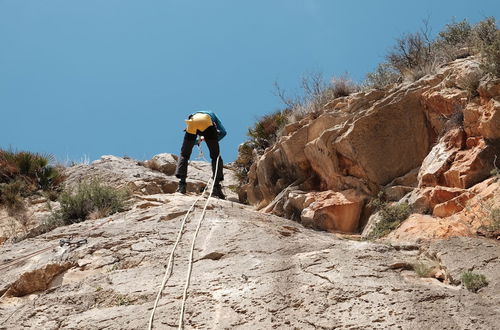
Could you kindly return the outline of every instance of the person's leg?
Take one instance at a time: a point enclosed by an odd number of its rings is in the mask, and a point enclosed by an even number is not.
[[[211,126],[202,133],[205,138],[205,141],[209,150],[212,164],[212,172],[214,176],[216,183],[217,184],[224,179],[223,172],[223,161],[221,157],[219,157],[220,153],[220,149],[217,137],[217,132],[215,127]],[[217,168],[217,174],[215,174],[216,166]],[[217,166],[217,159],[219,159],[218,166]]]
[[[212,163],[212,171],[215,182],[214,187],[212,194],[214,196],[225,200],[225,196],[222,190],[220,183],[224,178],[223,175],[223,162],[220,156],[220,149],[217,137],[217,131],[213,126],[208,128],[202,133],[204,136],[209,150]],[[217,167],[217,174],[215,172]]]
[[[177,192],[186,193],[186,183],[188,163],[196,140],[196,134],[185,133],[185,135],[181,149],[181,152],[176,167],[175,176],[180,179],[179,187]]]

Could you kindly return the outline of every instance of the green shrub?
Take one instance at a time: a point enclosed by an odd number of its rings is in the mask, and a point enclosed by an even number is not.
[[[15,152],[10,150],[0,150],[0,183],[8,183],[17,179],[21,179],[27,183],[27,188],[30,188],[29,192],[32,193],[38,189],[48,190],[57,188],[64,179],[61,173],[61,168],[49,165],[54,162],[54,156],[47,154],[41,154],[23,151],[19,152]]]
[[[470,23],[465,19],[458,22],[453,21],[445,26],[445,29],[438,34],[440,40],[447,44],[457,46],[463,46],[467,45],[470,41],[472,34],[473,29]]]
[[[381,63],[376,68],[375,72],[368,73],[365,80],[363,84],[364,87],[370,89],[370,88],[377,89],[383,89],[399,81],[400,76],[394,69],[392,66],[387,63]]]
[[[26,183],[19,179],[18,179],[9,183],[0,184],[0,203],[4,205],[9,215],[12,216],[24,211],[25,209],[25,204],[23,199],[23,195],[26,190]]]
[[[466,90],[471,98],[475,97],[479,95],[478,90],[479,85],[481,80],[484,75],[484,73],[480,70],[481,71],[477,71],[471,72],[467,75],[461,77],[457,82],[458,87],[462,88],[462,89]]]
[[[462,273],[461,278],[462,282],[464,285],[469,291],[476,292],[480,289],[488,285],[488,281],[487,281],[485,276],[481,274],[477,274],[469,271]]]
[[[447,24],[444,30],[438,33],[437,38],[431,38],[427,24],[424,22],[424,27],[420,32],[406,34],[397,40],[395,46],[386,56],[386,65],[401,76],[415,80],[426,74],[435,72],[438,67],[447,62],[475,54],[482,53],[482,68],[487,73],[491,73],[496,76],[500,76],[500,38],[495,18],[491,17],[472,25],[466,20]]]
[[[491,44],[486,44],[482,46],[483,59],[481,67],[487,73],[489,73],[496,77],[500,77],[500,31],[496,31],[496,35],[494,39]]]
[[[487,214],[486,225],[482,226],[487,232],[491,232],[494,233],[500,231],[500,208],[491,208]]]
[[[396,40],[396,44],[386,57],[389,64],[404,77],[409,77],[415,80],[426,74],[433,72],[433,71],[438,63],[435,59],[435,46],[430,40],[426,32],[419,32],[406,34]]]
[[[298,121],[306,116],[310,116],[314,118],[318,117],[323,111],[326,104],[339,97],[347,96],[359,90],[359,86],[351,80],[347,74],[339,77],[333,77],[329,83],[324,80],[321,73],[311,73],[302,77],[301,88],[302,90],[300,94],[293,97],[290,97],[275,83],[276,94],[287,107],[288,122],[294,122]]]
[[[424,262],[422,261],[417,263],[413,264],[413,268],[417,275],[420,277],[424,278],[431,277],[439,267],[439,265],[435,263]]]
[[[380,218],[371,232],[368,236],[369,239],[376,239],[382,237],[386,235],[399,226],[403,221],[407,219],[410,214],[410,208],[407,203],[403,203],[391,205],[385,202],[379,203],[376,202],[371,205],[378,205],[379,210],[378,214]]]
[[[64,225],[83,221],[89,218],[93,213],[97,212],[100,216],[104,217],[114,213],[124,211],[127,206],[126,202],[130,194],[127,191],[102,185],[96,181],[80,183],[74,192],[65,191],[60,195],[59,200],[61,207],[56,213],[55,216],[63,221]]]
[[[250,138],[250,144],[259,151],[262,151],[274,144],[276,140],[279,135],[280,130],[287,124],[288,120],[288,110],[282,111],[277,111],[271,114],[263,116],[255,123],[253,127],[249,128],[247,134]]]
[[[477,23],[473,28],[472,34],[473,42],[477,48],[477,50],[481,50],[485,45],[490,45],[494,43],[498,36],[498,28],[496,23],[496,19],[493,17],[489,17],[484,20]]]
[[[236,176],[240,187],[248,182],[248,173],[252,164],[254,160],[254,156],[253,151],[254,149],[249,141],[241,144],[238,148],[238,156],[234,163],[234,167],[236,171]]]

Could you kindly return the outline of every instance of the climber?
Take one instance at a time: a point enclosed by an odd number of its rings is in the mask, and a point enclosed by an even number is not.
[[[186,194],[186,183],[188,162],[191,155],[192,149],[197,142],[197,136],[199,136],[198,145],[204,140],[209,149],[212,166],[212,172],[215,182],[212,195],[221,199],[225,199],[225,195],[223,194],[220,182],[224,179],[223,172],[223,162],[220,153],[219,142],[226,134],[226,130],[215,113],[207,111],[200,111],[191,114],[186,121],[186,128],[180,156],[178,160],[175,175],[180,179],[177,191],[183,194]],[[217,166],[217,158],[219,161]],[[215,172],[217,167],[217,174]]]

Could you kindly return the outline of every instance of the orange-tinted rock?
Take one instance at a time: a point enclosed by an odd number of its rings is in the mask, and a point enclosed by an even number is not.
[[[472,229],[457,218],[438,218],[428,215],[416,214],[412,214],[402,225],[388,235],[387,238],[391,240],[409,240],[447,238],[457,236],[471,236],[475,233]]]
[[[468,188],[477,183],[487,178],[493,168],[493,163],[498,147],[491,144],[487,144],[483,138],[474,140],[474,146],[470,149],[459,151],[456,155],[450,168],[443,174],[444,176],[446,185],[451,187]]]
[[[320,230],[345,232],[349,233],[356,232],[358,228],[358,223],[365,200],[365,196],[362,195],[353,190],[339,192],[327,191],[307,194],[305,204],[311,203],[302,211],[301,217],[301,221],[304,225],[312,227]]]
[[[440,186],[436,186],[430,191],[429,198],[429,204],[431,208],[434,208],[436,205],[444,203],[457,197],[462,195],[468,191],[460,188],[456,188]]]
[[[447,217],[459,212],[464,209],[468,200],[473,197],[473,193],[466,192],[462,194],[445,202],[439,204],[434,207],[433,211],[433,215],[439,217]]]
[[[423,161],[418,175],[419,185],[420,187],[429,186],[443,185],[445,182],[443,175],[448,169],[456,154],[463,146],[465,141],[465,134],[463,130],[459,129],[453,129],[445,134],[441,140],[434,146]]]
[[[488,100],[492,98],[500,99],[500,79],[496,78],[498,79],[488,80],[482,80],[478,88],[478,91],[481,98]]]
[[[442,115],[450,115],[459,108],[464,106],[467,98],[467,92],[463,90],[455,88],[439,88],[430,90],[422,94],[422,100],[424,104],[428,110]]]
[[[422,94],[422,102],[428,112],[428,117],[432,126],[436,132],[440,132],[443,128],[444,123],[442,119],[448,117],[454,113],[463,109],[467,102],[467,92],[463,90],[455,88],[447,88],[437,87],[427,91]]]
[[[484,138],[489,139],[496,139],[500,138],[500,102],[496,100],[492,99],[483,107],[482,115],[479,121],[478,131]]]

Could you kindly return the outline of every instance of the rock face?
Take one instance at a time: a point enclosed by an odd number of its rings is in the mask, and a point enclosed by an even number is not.
[[[334,235],[305,228],[293,221],[254,211],[250,207],[228,201],[211,200],[195,248],[193,271],[187,299],[185,325],[186,329],[315,329],[319,328],[406,329],[495,329],[500,303],[500,244],[494,240],[462,238],[423,244],[383,244],[339,239]],[[154,301],[164,275],[166,263],[184,215],[197,196],[174,194],[137,195],[132,210],[106,218],[87,221],[56,229],[49,233],[17,243],[0,246],[0,327],[7,329],[41,328],[46,329],[146,329]],[[154,329],[176,329],[192,237],[204,203],[202,199],[196,206],[176,252],[173,272],[163,292],[154,320]],[[476,293],[469,292],[460,283],[460,274],[471,269],[486,276],[490,284]],[[412,265],[432,257],[441,270],[430,278],[419,278],[412,269]],[[82,245],[58,246],[59,239],[71,237],[74,243],[83,238],[88,240]],[[42,252],[5,267],[5,263],[38,250]],[[346,192],[344,199],[337,196],[343,204],[349,197]],[[333,210],[335,216],[343,212]]]
[[[474,193],[470,191],[473,186],[489,178],[495,166],[495,160],[500,154],[500,81],[485,77],[480,83],[479,96],[471,98],[462,83],[470,76],[479,74],[479,67],[475,58],[459,59],[443,67],[435,75],[427,76],[413,83],[401,84],[387,91],[368,91],[337,99],[326,105],[323,112],[317,118],[309,117],[285,127],[283,136],[252,165],[246,190],[249,202],[263,211],[297,220],[306,225],[325,230],[360,232],[370,212],[367,201],[383,191],[389,201],[408,200],[416,212],[430,212],[436,217],[444,218],[460,212]],[[355,203],[351,203],[349,212],[339,217],[347,203],[338,195],[351,190],[360,195]],[[318,200],[304,203],[306,196],[317,196]],[[452,195],[443,192],[458,188]],[[326,201],[325,194],[331,197]]]

